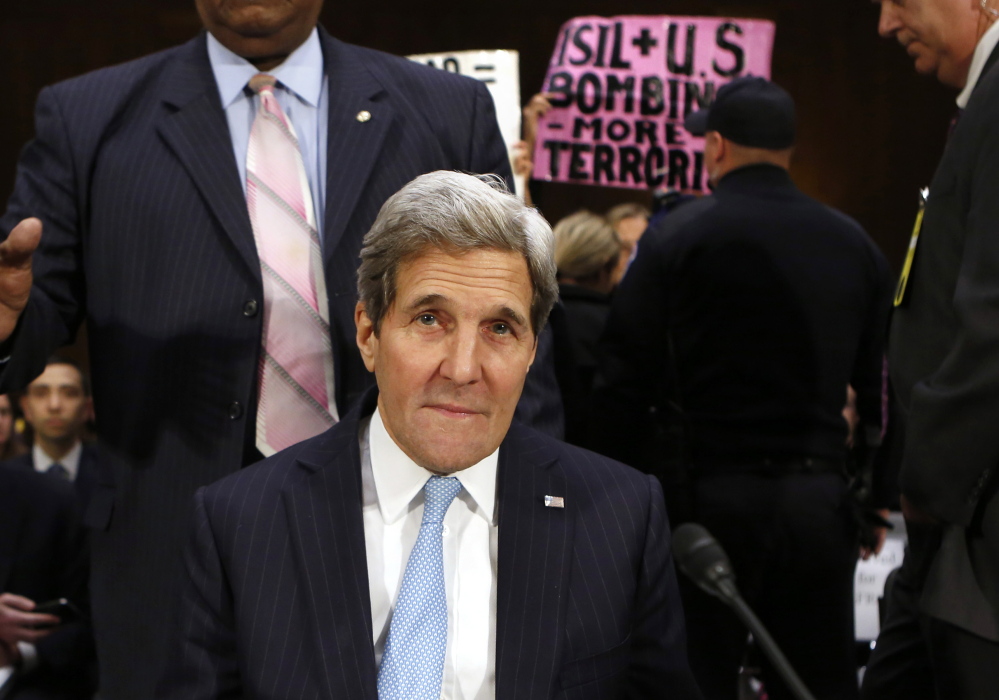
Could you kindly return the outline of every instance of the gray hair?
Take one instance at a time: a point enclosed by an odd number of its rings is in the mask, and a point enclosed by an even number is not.
[[[532,286],[531,325],[535,335],[539,335],[558,296],[554,255],[554,241],[550,224],[534,209],[526,206],[506,188],[505,182],[497,176],[477,176],[449,171],[437,171],[415,178],[386,201],[363,241],[358,272],[358,295],[377,333],[396,296],[396,277],[400,265],[430,248],[447,251],[461,252],[479,249],[491,249],[521,253],[526,261]]]

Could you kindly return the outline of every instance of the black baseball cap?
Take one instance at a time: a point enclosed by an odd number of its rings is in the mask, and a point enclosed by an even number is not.
[[[696,136],[702,136],[708,131],[717,131],[726,139],[743,146],[776,150],[786,149],[793,145],[795,137],[795,118],[794,101],[783,88],[763,78],[747,76],[738,78],[726,84],[719,89],[711,106],[688,115],[683,123],[686,130]]]

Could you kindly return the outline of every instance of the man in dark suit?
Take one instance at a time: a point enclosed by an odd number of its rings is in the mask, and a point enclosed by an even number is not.
[[[996,196],[999,179],[999,25],[993,0],[969,3],[958,0],[915,0],[903,3],[882,1],[879,33],[903,43],[918,72],[935,75],[943,84],[962,90],[957,100],[960,109],[929,190],[896,293],[889,345],[891,377],[905,429],[899,480],[909,542],[905,559],[891,592],[886,619],[864,678],[865,698],[995,698],[995,669],[999,662],[999,474],[999,325],[995,320],[999,307],[999,200]]]
[[[2,386],[22,387],[41,371],[47,354],[69,341],[86,318],[103,475],[93,494],[86,520],[93,529],[93,595],[104,696],[112,700],[149,697],[165,651],[164,631],[179,573],[185,519],[194,490],[261,458],[257,376],[265,362],[264,325],[299,307],[270,305],[273,277],[263,274],[257,238],[269,232],[248,210],[249,182],[262,174],[247,167],[255,118],[268,119],[248,80],[263,71],[278,81],[271,88],[298,153],[298,200],[309,200],[309,269],[300,271],[314,293],[310,315],[318,329],[307,338],[320,350],[311,356],[324,374],[321,421],[346,413],[370,383],[353,341],[354,278],[361,238],[387,197],[416,175],[440,168],[510,175],[489,92],[478,82],[338,41],[316,26],[322,0],[262,0],[252,3],[199,0],[197,6],[209,32],[179,47],[47,88],[38,97],[35,140],[24,150],[15,187],[0,233],[12,232],[0,247],[0,338],[7,338]],[[553,381],[534,392],[528,414],[548,418],[540,406],[558,393]]]
[[[60,617],[32,612],[37,604],[64,597],[83,611],[87,611],[87,547],[73,492],[68,484],[34,472],[0,465],[0,696],[7,700],[90,700],[96,688],[96,660],[91,628],[85,618],[59,624]]]
[[[656,480],[592,453],[558,442],[511,420],[549,310],[557,297],[551,229],[543,219],[506,192],[472,176],[438,171],[412,181],[387,202],[364,242],[358,274],[357,345],[378,386],[333,429],[197,492],[192,542],[187,553],[188,584],[172,662],[161,679],[159,698],[267,697],[420,698],[601,698],[698,697],[686,661],[683,623],[661,491]]]
[[[44,372],[29,384],[20,402],[25,421],[31,426],[33,434],[33,450],[6,462],[11,466],[45,473],[72,483],[81,507],[81,512],[85,511],[90,495],[98,480],[97,450],[81,440],[87,422],[93,419],[92,401],[89,382],[81,369],[76,363],[65,358],[54,357],[49,359]]]

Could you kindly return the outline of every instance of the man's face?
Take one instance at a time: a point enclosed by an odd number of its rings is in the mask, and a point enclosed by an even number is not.
[[[50,364],[40,376],[31,383],[21,401],[25,419],[33,428],[37,436],[51,440],[65,440],[79,437],[83,427],[90,416],[91,408],[91,401],[84,393],[81,375],[74,366],[63,364]]]
[[[262,69],[268,69],[276,65],[303,43],[316,25],[324,0],[196,0],[197,9],[204,25],[223,45],[238,55],[256,63],[263,61]]]
[[[878,30],[880,35],[886,38],[895,37],[913,59],[917,73],[935,75],[943,84],[958,88],[964,88],[975,46],[980,35],[979,24],[982,19],[976,0],[874,0],[880,2],[881,9]]]
[[[356,309],[357,341],[368,370],[375,372],[380,393],[378,401],[382,419],[393,440],[416,463],[439,474],[452,473],[476,464],[495,450],[506,435],[528,371],[535,357],[536,340],[530,324],[532,287],[525,258],[518,253],[486,249],[457,254],[431,249],[402,264],[397,272],[397,295],[382,321],[377,337],[361,303]]]

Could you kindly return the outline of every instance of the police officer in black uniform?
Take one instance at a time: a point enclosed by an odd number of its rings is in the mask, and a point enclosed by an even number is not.
[[[619,430],[611,441],[624,457],[649,440],[636,426],[654,429],[650,416],[669,416],[683,438],[683,456],[692,487],[692,518],[709,528],[730,555],[741,590],[817,698],[857,697],[852,584],[858,549],[858,529],[846,471],[848,428],[842,414],[849,384],[855,388],[861,423],[855,439],[877,444],[881,431],[883,347],[892,283],[885,257],[855,221],[799,192],[788,173],[794,137],[794,106],[790,95],[774,83],[750,76],[722,86],[711,108],[688,116],[685,126],[694,135],[705,135],[705,165],[715,192],[666,216],[643,236],[637,257],[616,294],[604,338],[604,387],[599,408]],[[722,604],[688,584],[685,599],[692,666],[707,698],[735,699],[738,669],[746,649],[747,631]],[[764,682],[771,699],[791,697],[781,680],[764,664]],[[665,489],[682,480],[666,474]]]

